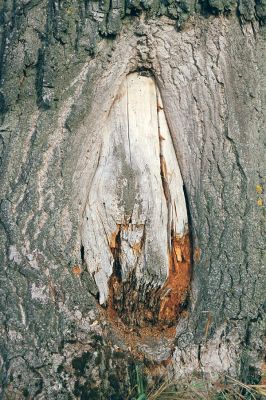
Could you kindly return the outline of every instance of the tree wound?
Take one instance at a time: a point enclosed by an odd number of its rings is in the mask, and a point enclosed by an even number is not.
[[[183,189],[183,183],[169,129],[167,124],[160,94],[153,78],[133,73],[127,76],[115,98],[107,118],[103,132],[99,132],[103,137],[101,154],[88,197],[83,219],[82,240],[84,247],[84,260],[98,287],[100,304],[106,306],[110,312],[120,317],[127,324],[141,326],[150,325],[171,325],[175,323],[186,302],[191,278],[191,256],[186,205]]]

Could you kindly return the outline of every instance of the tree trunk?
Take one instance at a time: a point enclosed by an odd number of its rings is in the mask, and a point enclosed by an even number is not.
[[[189,0],[178,2],[116,2],[37,0],[5,1],[1,6],[0,98],[1,118],[0,136],[1,194],[0,208],[1,278],[0,336],[1,396],[8,399],[125,399],[136,384],[136,365],[143,365],[148,386],[168,377],[176,378],[194,372],[217,375],[224,372],[249,382],[259,380],[264,354],[265,307],[265,220],[264,191],[266,171],[263,124],[265,116],[265,1]]]

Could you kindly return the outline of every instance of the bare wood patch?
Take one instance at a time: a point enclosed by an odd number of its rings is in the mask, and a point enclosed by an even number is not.
[[[109,317],[115,319],[120,318],[125,324],[142,328],[150,326],[160,328],[174,325],[184,307],[188,293],[191,275],[190,248],[186,205],[183,190],[183,182],[164,111],[161,97],[153,78],[141,76],[135,73],[127,76],[116,96],[108,115],[103,136],[102,152],[89,195],[84,216],[83,230],[84,258],[89,270],[94,277],[100,293],[100,304],[107,308]]]

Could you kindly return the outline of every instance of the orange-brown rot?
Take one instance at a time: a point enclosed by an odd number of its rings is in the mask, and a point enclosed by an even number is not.
[[[134,243],[132,247],[133,251],[135,255],[139,255],[141,252],[142,246],[142,242],[137,242],[139,243]]]
[[[110,278],[108,283],[109,289],[108,301],[107,308],[109,317],[114,318],[116,315],[114,301],[121,288],[121,280],[116,270],[116,264],[119,260],[120,248],[120,243],[121,225],[119,224],[118,223],[116,231],[114,231],[109,239],[109,247],[113,256],[114,262],[113,272]]]
[[[108,283],[109,289],[108,301],[107,306],[107,312],[109,317],[113,319],[118,316],[114,306],[114,299],[116,295],[116,294],[120,287],[120,283],[119,283],[117,278],[113,273],[110,278]]]
[[[112,233],[109,239],[109,246],[112,253],[113,253],[113,252],[116,247],[116,243],[117,235],[120,229],[120,225],[118,225],[117,230],[113,232]]]
[[[187,234],[182,237],[175,236],[172,240],[172,245],[171,252],[169,256],[169,274],[166,282],[161,290],[161,298],[159,314],[159,321],[164,322],[168,324],[176,321],[178,315],[182,310],[182,306],[187,297],[189,289],[191,277],[191,260],[189,234]]]
[[[112,232],[112,233],[109,239],[108,238],[109,243],[109,247],[113,255],[114,255],[114,251],[117,247],[117,239],[118,235],[120,232],[129,230],[130,225],[125,223],[126,224],[117,224],[117,227],[116,231]],[[132,245],[132,248],[135,255],[139,255],[143,246],[143,237],[140,242],[137,242]],[[136,224],[134,225],[137,229],[138,227],[142,227],[145,225],[140,224]]]
[[[109,290],[107,309],[109,317],[114,318],[120,317],[126,324],[135,325],[142,327],[150,325],[157,325],[160,329],[164,329],[175,324],[180,314],[184,311],[186,300],[188,295],[191,277],[191,250],[189,236],[188,232],[182,237],[174,235],[171,240],[171,248],[169,254],[169,266],[168,277],[164,285],[158,290],[148,288],[145,302],[139,300],[139,296],[138,289],[135,285],[134,275],[126,282],[122,282],[120,260],[121,262],[121,234],[123,230],[129,228],[119,223],[117,229],[109,239],[109,247],[113,256],[113,272],[108,282]],[[142,253],[143,241],[141,240],[132,246],[133,251],[137,256]]]
[[[82,271],[81,267],[78,265],[76,265],[72,267],[72,273],[77,276],[81,276],[80,275]]]

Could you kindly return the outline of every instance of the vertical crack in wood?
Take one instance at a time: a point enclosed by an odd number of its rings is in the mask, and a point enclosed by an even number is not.
[[[167,168],[165,158],[164,158],[162,142],[162,141],[166,139],[161,135],[160,121],[159,114],[159,110],[163,110],[159,91],[157,90],[157,108],[158,130],[159,135],[160,155],[160,171],[162,183],[163,190],[166,202],[167,208],[167,228],[168,246],[169,252],[171,248],[171,237],[170,233],[171,229],[171,194],[169,188],[167,176]]]
[[[121,245],[121,225],[118,225],[117,231],[112,235],[111,240],[109,245],[113,256],[113,272],[109,280],[109,287],[108,306],[108,310],[111,317],[113,317],[114,313],[117,308],[116,302],[120,300],[121,295],[120,292],[122,282],[121,265],[120,261]]]
[[[187,224],[185,225],[183,235],[175,231],[173,224],[173,212],[172,208],[175,207],[171,198],[171,192],[169,187],[167,165],[164,155],[163,142],[166,140],[165,133],[168,133],[168,139],[171,143],[173,149],[174,149],[170,132],[164,113],[162,100],[157,87],[157,97],[158,123],[160,150],[160,161],[162,184],[166,201],[168,213],[167,226],[169,257],[169,267],[168,278],[160,292],[161,298],[160,303],[159,320],[167,324],[171,324],[175,322],[179,314],[185,306],[185,302],[187,298],[189,289],[191,274],[191,247]],[[176,159],[176,172],[179,167]],[[174,212],[177,214],[176,207]]]
[[[127,76],[116,97],[109,114],[103,134],[102,154],[94,177],[84,215],[83,234],[84,258],[89,270],[93,274],[100,293],[100,304],[106,306],[110,317],[119,316],[125,324],[138,326],[169,326],[175,324],[184,306],[189,289],[191,273],[189,236],[188,232],[186,203],[183,191],[183,183],[175,153],[170,132],[165,117],[162,100],[154,79],[133,73]]]

